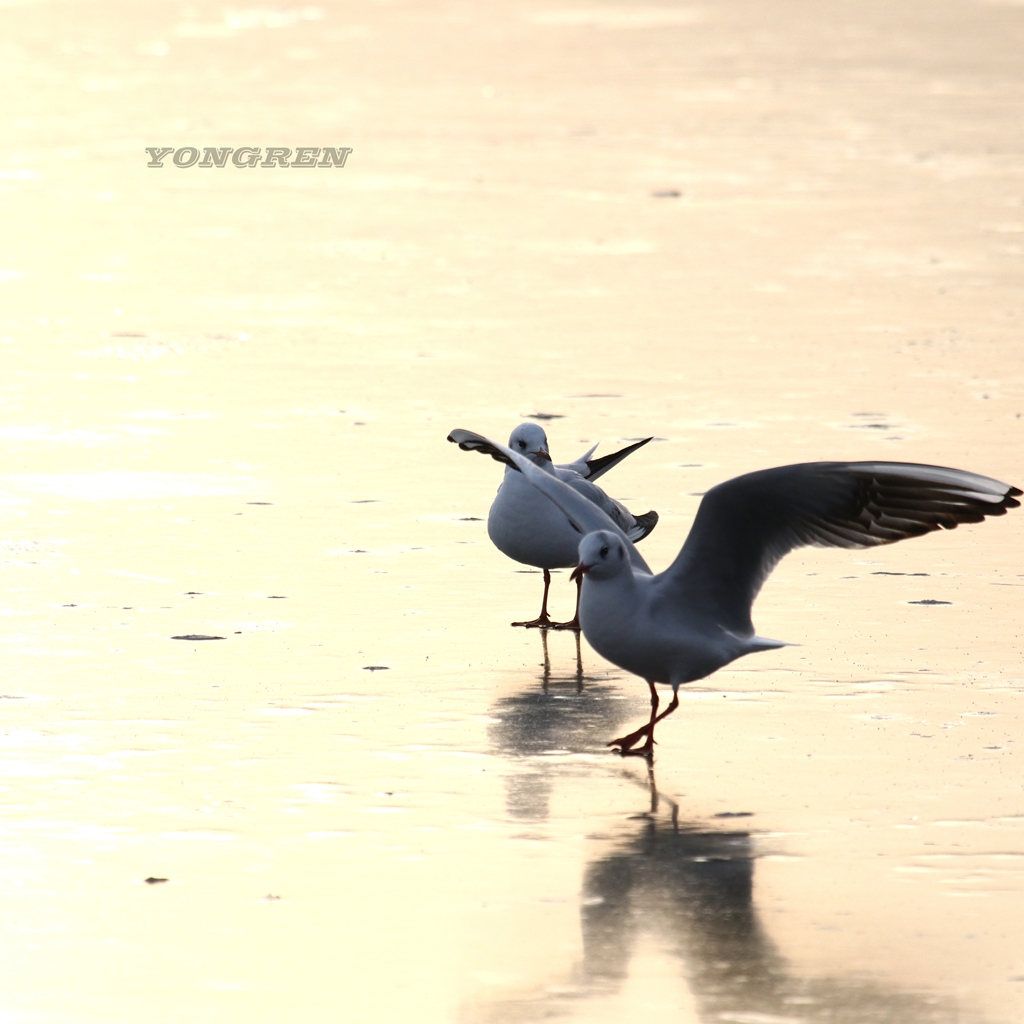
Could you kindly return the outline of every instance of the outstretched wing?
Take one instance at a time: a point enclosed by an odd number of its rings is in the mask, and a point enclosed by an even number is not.
[[[458,445],[461,450],[468,451],[477,451],[483,454],[489,455],[495,460],[513,468],[522,471],[512,451],[504,445],[500,444],[474,432],[463,429],[455,429],[447,436],[447,440]]]
[[[797,464],[746,474],[712,488],[704,497],[681,553],[658,581],[671,601],[699,608],[739,635],[752,636],[751,606],[766,578],[786,553],[805,545],[853,548],[877,546],[1002,514],[1020,504],[1021,489],[966,471],[923,465],[879,462]]]
[[[590,477],[590,470],[588,466],[588,461],[599,445],[595,444],[582,455],[571,463],[563,464],[559,464],[555,466],[556,472],[561,470],[568,471],[581,477],[586,478]]]
[[[448,434],[448,440],[459,445],[462,450],[477,451],[520,471],[528,481],[555,503],[582,536],[598,530],[611,530],[623,538],[629,552],[632,565],[636,570],[650,574],[650,570],[643,558],[621,528],[599,507],[555,476],[540,469],[529,460],[501,444],[468,430],[458,429]]]
[[[596,458],[590,458],[598,446],[596,444],[574,462],[557,466],[558,470],[568,470],[587,480],[594,481],[626,458],[630,454],[651,441],[654,437],[648,437],[614,453]]]
[[[648,437],[611,454],[595,458],[588,458],[584,455],[584,461],[588,471],[581,474],[591,481],[595,480],[622,461],[633,452],[650,442],[654,438]]]

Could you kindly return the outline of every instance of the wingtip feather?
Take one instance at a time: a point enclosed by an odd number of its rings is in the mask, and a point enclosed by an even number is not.
[[[488,455],[495,460],[516,470],[521,472],[520,468],[499,445],[484,436],[465,429],[455,429],[448,434],[447,440],[458,445],[462,451],[476,451]]]
[[[644,514],[635,516],[634,517],[636,525],[632,530],[628,531],[628,536],[631,541],[636,542],[645,538],[653,531],[659,520],[659,516],[656,511],[652,510]]]

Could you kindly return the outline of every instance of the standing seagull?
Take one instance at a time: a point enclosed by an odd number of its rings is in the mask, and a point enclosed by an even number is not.
[[[820,462],[779,467],[742,475],[712,488],[703,498],[689,534],[677,558],[663,573],[653,574],[622,530],[555,478],[541,472],[515,452],[469,431],[455,430],[448,438],[465,450],[479,450],[519,471],[523,478],[552,500],[585,536],[579,544],[579,562],[572,576],[584,579],[580,615],[583,634],[600,655],[647,680],[651,696],[650,722],[609,744],[621,752],[652,755],[655,725],[678,706],[678,686],[705,677],[743,655],[785,646],[784,642],[756,636],[751,619],[751,606],[765,580],[784,555],[800,546],[867,548],[1003,514],[1019,505],[1020,489],[974,473],[925,465],[883,462]],[[673,686],[673,701],[659,715],[656,682]],[[631,751],[642,738],[644,746]]]
[[[576,566],[581,534],[558,508],[524,478],[514,465],[509,465],[489,512],[487,527],[489,537],[500,551],[517,561],[543,569],[544,587],[541,611],[536,619],[511,624],[527,627],[579,628],[579,598],[581,581],[577,582],[576,612],[571,622],[553,623],[548,614],[547,605],[551,569]],[[631,541],[640,541],[654,529],[659,516],[653,511],[637,517],[592,482],[652,439],[647,438],[610,455],[591,459],[596,445],[573,463],[554,466],[549,453],[545,431],[535,423],[523,423],[513,430],[508,446],[546,475],[561,481],[577,494],[600,510]]]

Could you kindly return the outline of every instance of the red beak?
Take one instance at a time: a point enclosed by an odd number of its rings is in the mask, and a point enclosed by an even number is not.
[[[581,562],[576,567],[570,576],[570,580],[574,581],[578,579],[582,579],[585,575],[593,566]]]
[[[540,448],[537,453],[537,457],[538,461],[546,461],[550,462],[552,461],[551,457],[549,453],[545,448]]]

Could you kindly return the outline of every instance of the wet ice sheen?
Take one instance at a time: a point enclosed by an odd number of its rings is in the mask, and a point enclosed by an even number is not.
[[[514,1024],[544,1020],[759,1024],[1012,1024],[1024,1018],[1024,819],[1020,812],[1022,516],[878,551],[864,570],[841,552],[801,552],[779,566],[756,609],[759,631],[802,643],[688,689],[658,741],[656,779],[607,753],[606,739],[645,719],[646,691],[567,635],[521,635],[507,625],[536,599],[537,582],[491,549],[483,521],[498,483],[443,440],[453,422],[501,436],[524,415],[541,413],[559,451],[663,437],[616,470],[616,496],[665,516],[644,547],[652,564],[668,564],[709,486],[750,469],[814,459],[887,459],[963,466],[1020,485],[1022,440],[1019,232],[1020,168],[1005,143],[1019,131],[1020,18],[1007,4],[858,5],[838,26],[828,6],[723,2],[706,8],[397,4],[193,11],[93,2],[0,6],[10,141],[0,175],[6,255],[0,255],[0,651],[0,1004],[3,1016],[38,1024],[333,1021]],[[347,167],[330,171],[147,169],[145,149],[171,133],[176,145],[355,145]],[[552,585],[553,615],[568,618],[574,596],[563,572]],[[244,121],[259,138],[196,137]]]

